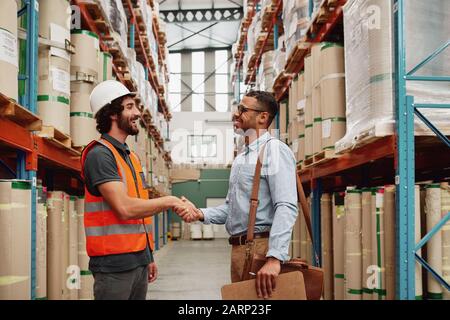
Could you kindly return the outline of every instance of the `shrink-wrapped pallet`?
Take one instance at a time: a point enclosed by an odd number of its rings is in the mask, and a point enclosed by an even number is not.
[[[393,0],[370,0],[366,1],[350,0],[344,7],[344,31],[345,47],[347,118],[346,135],[335,144],[337,153],[348,150],[367,137],[372,137],[390,135],[394,133],[395,117],[394,73],[396,72],[394,63],[395,59],[394,40],[395,31]],[[411,70],[438,48],[448,41],[448,31],[450,27],[450,2],[443,0],[433,0],[425,2],[420,0],[405,1],[405,30],[406,72]],[[416,103],[445,103],[450,101],[450,91],[447,83],[407,81],[407,94],[414,96]],[[450,71],[450,50],[446,50],[419,71],[415,75],[439,76],[448,75]],[[434,125],[446,132],[450,126],[450,114],[444,109],[420,110]],[[416,117],[415,122],[415,131],[417,135],[434,134]]]

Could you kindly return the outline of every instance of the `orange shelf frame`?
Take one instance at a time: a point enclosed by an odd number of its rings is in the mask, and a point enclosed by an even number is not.
[[[395,136],[391,135],[379,139],[374,142],[353,150],[352,152],[346,153],[339,157],[315,166],[309,167],[300,171],[299,174],[303,183],[309,182],[316,179],[338,173],[364,164],[370,161],[373,161],[388,157],[394,157],[396,146]]]
[[[71,151],[56,146],[46,139],[35,135],[26,129],[10,120],[0,117],[0,141],[8,146],[21,150],[27,153],[27,157],[26,170],[38,170],[37,163],[39,157],[47,160],[56,165],[66,169],[75,171],[79,173],[81,170],[80,156],[74,156]]]

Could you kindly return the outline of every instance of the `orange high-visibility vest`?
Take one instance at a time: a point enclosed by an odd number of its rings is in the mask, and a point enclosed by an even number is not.
[[[101,256],[115,254],[119,254],[142,251],[146,248],[148,241],[152,251],[153,249],[153,240],[151,231],[152,225],[152,218],[150,217],[144,219],[122,220],[118,218],[116,214],[110,207],[103,197],[99,197],[91,194],[85,185],[85,202],[84,223],[86,238],[86,248],[89,256]],[[117,164],[119,174],[126,187],[128,196],[136,198],[146,199],[150,198],[148,192],[145,188],[140,174],[143,172],[139,159],[132,151],[130,157],[134,170],[135,180],[132,170],[113,145],[104,139],[91,142],[83,151],[81,159],[82,165],[82,176],[84,180],[84,166],[86,157],[89,151],[98,143],[102,144],[110,150],[113,154]]]

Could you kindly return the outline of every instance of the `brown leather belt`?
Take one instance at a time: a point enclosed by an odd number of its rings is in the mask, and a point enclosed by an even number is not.
[[[232,236],[228,239],[230,245],[245,245],[246,243],[247,236],[245,233],[244,235],[238,236]],[[269,238],[270,234],[270,232],[264,232],[260,233],[255,233],[254,236],[255,239],[262,238]]]

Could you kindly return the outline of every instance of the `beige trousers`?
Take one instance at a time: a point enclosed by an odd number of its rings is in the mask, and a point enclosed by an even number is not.
[[[241,281],[241,278],[244,266],[246,255],[245,248],[246,250],[246,245],[233,245],[231,255],[231,279],[232,283]],[[250,253],[252,254],[256,253],[257,254],[266,255],[268,248],[268,238],[259,238],[254,240],[255,243],[254,248],[254,252]]]

